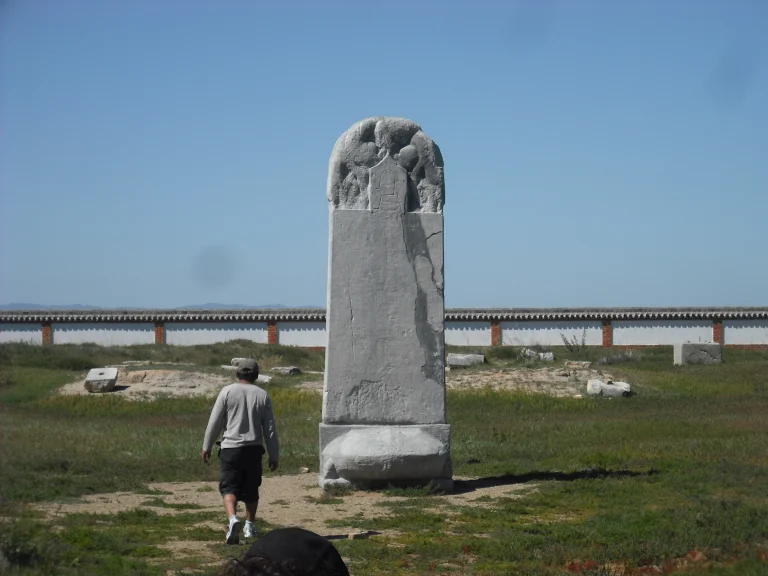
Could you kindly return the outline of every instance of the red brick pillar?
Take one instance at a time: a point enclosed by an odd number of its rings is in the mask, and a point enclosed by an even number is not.
[[[613,347],[613,329],[610,320],[602,320],[602,347]]]
[[[274,321],[270,321],[267,323],[268,331],[268,344],[278,344],[278,334],[277,323]]]
[[[45,346],[53,344],[53,330],[52,326],[50,322],[42,322],[42,344]]]
[[[721,345],[724,345],[724,339],[723,324],[722,319],[713,319],[713,341]]]
[[[155,322],[154,327],[154,340],[155,344],[166,344],[166,335],[165,326],[163,322]]]
[[[500,322],[499,320],[491,320],[491,346],[498,346],[502,345],[502,334]]]

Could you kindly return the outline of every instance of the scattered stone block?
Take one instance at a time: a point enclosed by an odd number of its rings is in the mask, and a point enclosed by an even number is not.
[[[538,354],[540,360],[543,361],[550,362],[554,362],[555,358],[553,352],[543,352]]]
[[[587,395],[598,395],[602,392],[602,387],[604,384],[601,380],[595,379],[590,379],[587,383]]]
[[[606,383],[598,379],[589,379],[587,385],[587,394],[593,396],[601,395],[607,397],[619,397],[631,395],[631,387],[629,383],[623,382],[616,382],[610,381]]]
[[[234,367],[238,367],[241,361],[246,360],[246,358],[232,358],[231,363],[232,366]]]
[[[300,374],[301,370],[297,367],[293,366],[286,367],[274,367],[270,370],[287,376],[292,376]]]
[[[257,381],[265,383],[269,383],[271,381],[272,377],[267,375],[259,374]]]
[[[717,364],[722,363],[722,348],[720,344],[714,343],[682,343],[673,345],[674,357],[674,365],[693,364]]]
[[[483,364],[485,360],[484,355],[480,354],[463,354],[449,353],[447,359],[448,365],[454,367],[465,367]]]
[[[366,539],[370,536],[368,532],[354,532],[348,534],[348,539],[353,540]]]
[[[615,397],[628,396],[631,392],[631,388],[629,384],[624,382],[615,382],[609,381],[608,383],[604,384],[602,388],[602,392],[603,396],[611,397]]]
[[[565,366],[573,368],[581,368],[585,369],[590,367],[592,362],[588,361],[566,361]]]
[[[117,381],[118,373],[117,368],[96,368],[89,371],[85,381],[85,389],[92,393],[104,393],[114,390]]]
[[[237,366],[235,365],[221,365],[220,368],[227,370],[235,371],[237,368]]]
[[[310,472],[310,469],[307,467],[301,467],[299,471],[303,474],[306,474]]]
[[[529,358],[535,358],[538,354],[536,351],[529,348],[523,348],[520,353],[522,357]]]

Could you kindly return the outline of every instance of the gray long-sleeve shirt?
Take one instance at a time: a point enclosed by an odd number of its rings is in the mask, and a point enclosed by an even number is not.
[[[279,462],[279,441],[270,397],[266,391],[253,384],[234,383],[226,386],[220,391],[211,413],[205,435],[203,449],[209,453],[223,429],[221,448],[232,448],[251,445],[263,445],[269,456],[269,461]]]

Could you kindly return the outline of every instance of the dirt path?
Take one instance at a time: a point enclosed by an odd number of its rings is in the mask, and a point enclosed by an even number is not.
[[[299,526],[327,536],[346,535],[351,532],[359,532],[362,528],[342,527],[328,528],[326,521],[348,518],[371,519],[389,514],[386,504],[404,501],[406,497],[389,496],[376,491],[357,491],[335,498],[329,503],[323,503],[323,493],[314,474],[266,476],[262,486],[258,516],[275,526]],[[210,521],[203,523],[215,529],[226,530],[221,498],[217,482],[172,482],[150,484],[149,488],[166,494],[153,495],[122,492],[88,495],[75,502],[49,503],[35,507],[52,519],[72,514],[112,514],[137,509],[151,510],[159,514],[177,515],[193,512],[210,512]],[[456,506],[494,506],[492,499],[500,497],[519,498],[535,489],[535,483],[488,486],[479,485],[466,491],[434,497],[435,508]],[[152,504],[158,497],[168,505],[191,504],[200,508],[182,510]],[[457,477],[464,487],[475,479]],[[244,511],[240,505],[240,515]]]

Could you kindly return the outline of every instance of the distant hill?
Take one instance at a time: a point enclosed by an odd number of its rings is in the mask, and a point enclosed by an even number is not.
[[[71,304],[56,306],[51,306],[29,303],[12,303],[0,305],[0,310],[81,310],[98,309],[98,307],[88,305],[76,304]]]
[[[0,310],[14,311],[15,310],[138,310],[147,309],[147,307],[102,307],[89,305],[75,304],[50,306],[31,303],[12,303],[0,305]],[[309,308],[323,308],[323,306],[309,305],[288,306],[281,304],[245,305],[237,304],[206,303],[171,308],[179,310],[203,310],[207,309],[214,310],[259,309]]]

